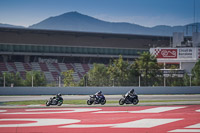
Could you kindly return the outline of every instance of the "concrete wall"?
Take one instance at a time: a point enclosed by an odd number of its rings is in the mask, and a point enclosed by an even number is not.
[[[59,87],[32,87],[7,87],[0,87],[0,95],[53,95],[59,93],[61,93],[65,95],[67,94],[84,95],[88,95],[93,94],[98,91],[100,90],[106,95],[121,95],[125,93],[131,89],[134,88],[137,94],[141,95],[144,94],[200,94],[200,86],[195,86],[197,87]]]

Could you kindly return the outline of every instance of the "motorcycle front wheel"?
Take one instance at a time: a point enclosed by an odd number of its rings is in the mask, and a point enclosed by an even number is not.
[[[134,99],[133,102],[134,105],[136,105],[140,102],[139,101],[138,99]]]
[[[101,105],[103,105],[107,102],[106,101],[105,99],[101,101]]]
[[[125,102],[125,101],[122,97],[119,101],[119,105],[123,105]]]

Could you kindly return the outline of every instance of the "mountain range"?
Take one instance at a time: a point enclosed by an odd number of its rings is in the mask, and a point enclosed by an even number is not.
[[[41,29],[56,30],[73,31],[90,32],[111,33],[130,34],[151,35],[168,36],[172,36],[174,31],[175,32],[183,32],[188,36],[192,35],[193,27],[194,29],[194,24],[190,24],[182,26],[171,26],[161,25],[153,27],[146,27],[139,25],[130,23],[120,22],[109,22],[100,20],[96,18],[92,17],[76,12],[69,12],[58,16],[50,17],[40,22],[35,24],[28,27],[26,28],[35,29]],[[16,27],[12,25],[3,24],[0,24],[0,27]],[[199,31],[200,27],[200,23],[196,23],[197,26]],[[22,27],[18,26],[15,28],[24,28],[26,27]]]

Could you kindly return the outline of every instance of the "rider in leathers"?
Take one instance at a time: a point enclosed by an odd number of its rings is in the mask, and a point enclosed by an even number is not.
[[[59,100],[63,100],[61,92],[60,94],[59,92],[56,96],[56,100],[59,101]]]
[[[103,91],[98,91],[95,95],[97,99],[98,104],[100,101],[104,96],[102,92]]]
[[[125,94],[125,95],[127,99],[131,102],[133,102],[133,100],[136,95],[136,92],[135,94],[134,89],[132,89]]]

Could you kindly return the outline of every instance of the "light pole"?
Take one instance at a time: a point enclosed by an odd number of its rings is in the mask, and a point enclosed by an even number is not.
[[[166,87],[166,78],[164,76],[164,87]]]
[[[113,88],[114,86],[114,78],[113,80]]]
[[[59,87],[61,87],[61,77],[60,76],[58,77],[59,83]]]
[[[87,76],[85,74],[84,79],[84,86],[87,87]]]
[[[33,86],[33,74],[32,76],[32,88]]]
[[[190,88],[192,85],[192,74],[188,74],[190,77]]]
[[[139,74],[139,88],[141,83],[141,78]]]
[[[5,77],[5,73],[4,76],[4,88],[5,86],[5,82],[6,84]]]

